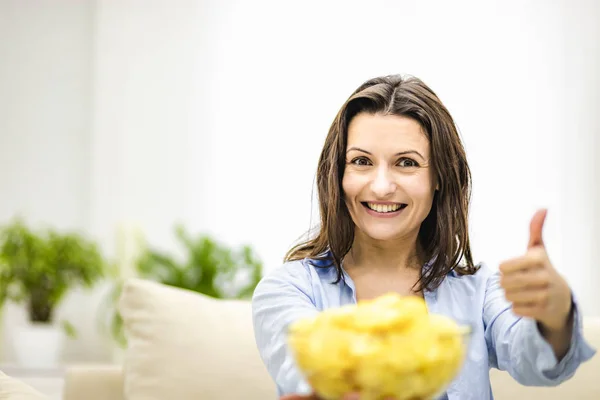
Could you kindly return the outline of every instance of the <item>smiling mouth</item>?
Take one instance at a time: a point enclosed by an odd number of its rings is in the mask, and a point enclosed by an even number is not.
[[[383,204],[374,203],[366,202],[360,202],[364,207],[373,211],[384,214],[388,213],[392,213],[403,209],[407,207],[407,204],[403,203]]]

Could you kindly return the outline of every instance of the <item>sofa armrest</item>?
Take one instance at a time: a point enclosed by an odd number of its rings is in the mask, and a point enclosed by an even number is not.
[[[47,400],[47,397],[20,381],[12,378],[6,375],[0,370],[0,400],[4,399],[17,400]]]
[[[104,400],[108,399],[115,400],[124,400],[124,387],[122,367],[117,365],[106,365],[100,366],[94,365],[92,366],[72,366],[67,369],[65,377],[64,395],[63,400]]]

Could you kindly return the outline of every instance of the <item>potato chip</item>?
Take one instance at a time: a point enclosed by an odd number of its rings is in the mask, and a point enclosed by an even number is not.
[[[362,400],[381,400],[391,396],[399,400],[406,400],[416,398],[427,399],[441,392],[457,374],[463,362],[468,331],[449,318],[441,315],[429,314],[424,299],[414,296],[402,296],[391,293],[369,301],[362,301],[357,304],[327,310],[313,317],[297,321],[289,328],[289,342],[298,365],[315,391],[326,400],[337,400],[349,392],[359,392]]]

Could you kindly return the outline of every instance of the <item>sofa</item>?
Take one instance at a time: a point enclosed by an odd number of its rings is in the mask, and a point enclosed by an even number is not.
[[[0,400],[48,400],[45,396],[39,392],[21,382],[6,375],[0,371]]]
[[[228,400],[264,400],[277,398],[274,386],[261,361],[254,342],[250,303],[246,301],[213,299],[199,294],[138,279],[131,279],[125,286],[119,305],[128,338],[128,344],[122,365],[90,366],[71,366],[65,375],[64,400],[166,400],[179,399]],[[535,388],[519,386],[507,373],[493,370],[491,374],[494,395],[497,400],[511,400],[525,398],[552,400],[565,399],[592,400],[600,399],[600,356],[596,356],[581,366],[574,378],[559,386],[552,388]],[[585,336],[596,349],[600,348],[600,318],[586,318],[584,322]],[[31,397],[5,396],[0,378],[0,400],[39,400],[36,393]]]

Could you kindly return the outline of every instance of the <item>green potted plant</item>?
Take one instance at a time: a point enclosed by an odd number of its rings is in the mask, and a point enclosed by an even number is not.
[[[59,325],[55,318],[55,311],[69,290],[77,286],[91,287],[105,275],[106,267],[97,245],[80,234],[71,232],[62,233],[52,229],[46,229],[39,232],[31,229],[20,219],[16,219],[0,229],[0,306],[8,300],[26,306],[29,324],[21,328],[14,336],[14,344],[17,360],[22,364],[30,366],[46,366],[56,364],[60,355],[61,345],[63,336]],[[75,334],[73,326],[67,321],[62,321],[62,328],[71,336]]]
[[[174,230],[178,242],[181,246],[182,256],[178,257],[171,253],[147,246],[143,248],[135,263],[135,275],[140,278],[156,281],[168,285],[197,292],[211,297],[223,299],[247,299],[251,297],[256,286],[262,277],[263,267],[262,263],[251,247],[247,245],[233,248],[219,242],[208,235],[190,235],[182,225],[177,225]],[[118,313],[114,311],[111,323],[111,334],[123,348],[126,344],[126,340],[123,334],[122,321]],[[119,298],[122,285],[119,281],[112,292],[110,300],[113,305]]]

